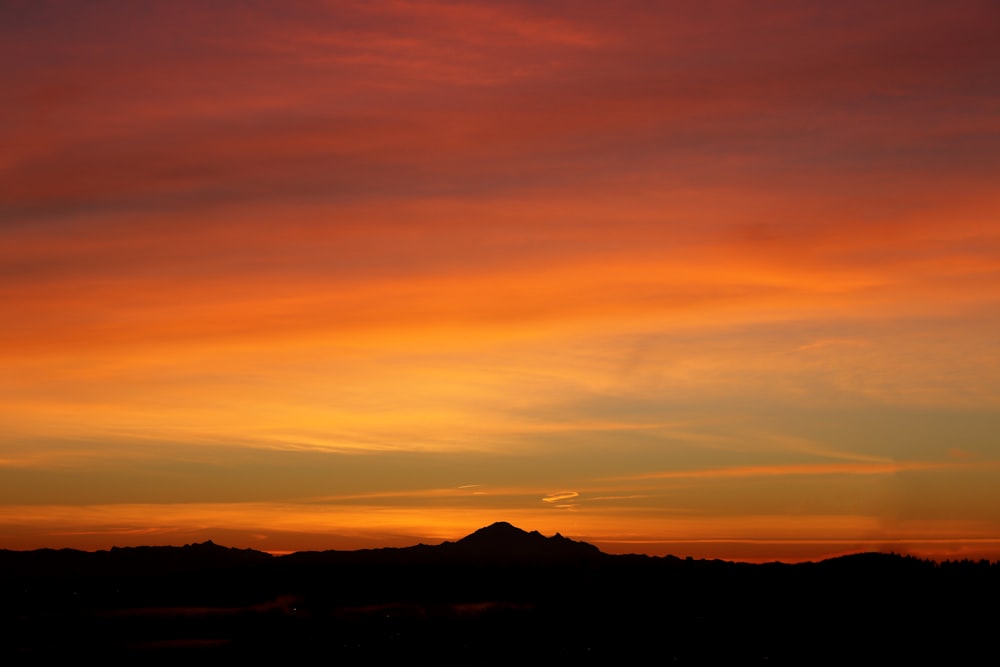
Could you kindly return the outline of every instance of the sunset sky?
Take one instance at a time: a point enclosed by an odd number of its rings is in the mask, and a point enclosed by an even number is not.
[[[592,542],[607,551],[750,560],[807,560],[868,549],[939,558],[1000,558],[1000,5],[994,0],[601,2],[584,0],[483,2],[0,0],[0,548],[84,548],[204,541],[272,551],[409,545],[455,539],[495,521]]]

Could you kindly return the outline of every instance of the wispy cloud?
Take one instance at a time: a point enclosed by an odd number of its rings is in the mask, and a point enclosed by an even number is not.
[[[968,469],[985,467],[1000,468],[1000,462],[963,463],[952,461],[933,462],[927,461],[895,461],[888,462],[819,463],[813,464],[780,464],[685,470],[662,471],[612,478],[619,480],[692,479],[713,479],[795,476],[851,475],[888,475],[914,471],[938,471]]]
[[[563,491],[561,492],[551,493],[541,498],[541,501],[547,503],[560,503],[567,500],[578,498],[581,495],[575,491]]]

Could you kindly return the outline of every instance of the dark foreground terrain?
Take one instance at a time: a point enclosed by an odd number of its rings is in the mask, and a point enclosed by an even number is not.
[[[33,664],[63,659],[125,662],[166,659],[199,662],[222,660],[342,665],[403,663],[411,665],[576,664],[902,664],[999,664],[1000,564],[970,561],[938,563],[888,554],[863,554],[806,564],[753,564],[603,554],[591,545],[556,536],[548,538],[500,522],[453,543],[397,549],[297,553],[280,557],[207,543],[176,547],[120,548],[94,553],[69,550],[0,551],[0,664]]]

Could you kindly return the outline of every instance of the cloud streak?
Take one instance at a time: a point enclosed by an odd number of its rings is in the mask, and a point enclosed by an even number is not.
[[[658,471],[617,479],[621,480],[720,479],[795,476],[852,475],[891,475],[908,472],[921,471],[950,471],[975,468],[979,469],[1000,467],[999,462],[962,462],[948,461],[932,462],[910,461],[888,461],[884,462],[829,462],[810,464],[787,464],[744,466],[697,470]]]
[[[541,499],[543,502],[552,504],[557,503],[562,503],[565,501],[578,498],[581,495],[575,491],[562,491],[548,494]]]

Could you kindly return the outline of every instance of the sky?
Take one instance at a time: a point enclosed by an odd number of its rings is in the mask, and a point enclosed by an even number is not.
[[[607,552],[795,562],[875,549],[930,558],[1000,558],[1000,6],[994,0],[599,2],[586,0],[481,2],[0,0],[0,479],[0,549],[85,548],[205,541],[275,552],[398,546],[454,540],[495,521],[592,542]]]

